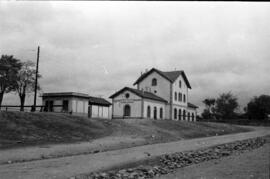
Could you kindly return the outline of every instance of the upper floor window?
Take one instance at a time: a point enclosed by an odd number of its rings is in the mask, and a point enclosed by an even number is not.
[[[186,97],[184,93],[183,98],[183,102],[186,102]]]
[[[179,88],[181,88],[181,79],[179,82]]]
[[[157,80],[158,79],[154,78],[152,80],[152,86],[157,86]]]
[[[127,98],[129,98],[130,94],[129,96],[129,93],[126,93],[125,96]]]
[[[178,93],[178,101],[180,101],[181,97],[181,93]]]
[[[180,101],[182,101],[182,93],[180,93]]]
[[[175,92],[175,101],[177,101],[177,92]]]

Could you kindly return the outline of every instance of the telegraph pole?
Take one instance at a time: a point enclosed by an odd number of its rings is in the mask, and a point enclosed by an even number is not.
[[[38,45],[37,55],[36,70],[35,86],[34,103],[32,111],[35,112],[36,108],[36,100],[37,92],[38,78],[38,74],[39,60],[40,48]]]

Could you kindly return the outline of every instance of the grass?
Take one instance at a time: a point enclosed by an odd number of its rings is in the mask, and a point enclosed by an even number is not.
[[[27,145],[49,143],[70,142],[81,141],[85,141],[97,138],[108,135],[113,131],[106,125],[105,121],[93,120],[87,120],[82,117],[77,117],[66,114],[35,113],[19,112],[0,112],[0,146]]]
[[[9,112],[2,111],[0,114],[0,148],[5,148],[29,145],[35,145],[57,143],[71,143],[81,141],[89,141],[95,139],[103,138],[109,136],[130,136],[145,139],[146,143],[153,143],[166,142],[184,139],[219,135],[249,131],[248,129],[228,124],[205,122],[188,122],[165,120],[146,120],[136,119],[114,120],[94,119],[90,119],[83,117],[72,116],[68,114],[46,113]]]

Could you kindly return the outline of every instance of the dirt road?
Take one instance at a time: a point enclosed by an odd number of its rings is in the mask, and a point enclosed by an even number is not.
[[[10,164],[0,165],[0,178],[3,179],[13,178],[14,179],[19,178],[23,179],[24,178],[36,178],[34,179],[43,178],[65,178],[76,175],[96,171],[109,169],[118,166],[125,165],[161,155],[190,150],[194,150],[198,149],[235,141],[240,140],[268,135],[270,135],[270,131],[269,128],[261,128],[256,131],[243,133],[233,134],[221,136],[209,137],[178,141],[178,142],[165,143],[150,145],[112,151],[93,154],[75,156],[52,159],[43,160],[21,163]]]

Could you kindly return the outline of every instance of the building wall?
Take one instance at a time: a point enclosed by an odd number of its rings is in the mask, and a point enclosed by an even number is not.
[[[45,102],[48,101],[53,101],[54,103],[54,105],[63,105],[63,101],[66,100],[68,100],[69,101],[68,106],[68,111],[66,111],[73,114],[71,115],[75,115],[88,117],[88,105],[89,101],[87,98],[69,97],[45,97],[47,98],[43,99],[42,104],[45,105]],[[92,117],[101,118],[110,118],[110,107],[100,106],[96,105],[92,105]],[[61,107],[55,107],[53,112],[63,112],[63,108]]]
[[[154,107],[156,107],[157,111],[157,119],[165,119],[166,117],[166,107],[165,103],[160,102],[148,99],[144,99],[144,103],[143,116],[144,118],[148,118],[147,113],[147,109],[149,105],[150,107],[150,118],[153,119],[154,119]],[[160,118],[160,109],[161,107],[163,112],[162,118]]]
[[[172,94],[173,104],[179,105],[187,107],[188,97],[188,88],[182,76],[183,75],[179,75],[179,77],[177,78],[173,84],[172,91],[173,93]],[[182,100],[180,101],[179,97],[179,93],[183,94],[182,95]],[[184,103],[183,99],[183,96],[185,95],[186,100]],[[175,101],[175,93],[177,93],[177,98]],[[181,87],[179,87],[179,81],[181,81]]]
[[[69,101],[68,106],[68,112],[71,112],[72,110],[72,104],[73,98],[71,97],[46,97],[46,98],[42,100],[42,105],[45,106],[46,101],[53,101],[53,105],[63,105],[63,101],[66,100],[68,100]],[[53,112],[62,112],[63,110],[63,108],[61,107],[54,107],[53,110]]]
[[[192,108],[188,108],[188,112],[189,112],[191,117],[189,117],[191,118],[186,120],[190,121],[197,121],[196,116],[197,116],[197,112],[196,109]],[[192,113],[194,115],[194,119],[192,119]]]
[[[145,78],[139,83],[138,82],[137,88],[141,90],[142,89],[149,91],[161,97],[169,102],[170,100],[170,82],[166,79],[160,75],[156,72],[154,71]],[[152,79],[155,78],[157,79],[157,86],[152,86]],[[156,94],[155,92],[156,90]]]
[[[188,112],[187,103],[188,105],[188,89],[187,84],[186,84],[182,75],[179,75],[179,76],[174,82],[172,85],[172,104],[171,119],[173,120],[187,120]],[[179,81],[181,81],[181,86],[180,88]],[[176,119],[175,118],[175,108],[176,110]],[[179,93],[181,94],[182,98],[180,96],[179,98]],[[186,115],[184,117],[184,110]],[[179,112],[181,111],[181,113],[179,116]],[[185,97],[185,103],[184,100],[184,95]],[[175,97],[176,94],[176,99]]]
[[[131,111],[131,117],[137,118],[141,118],[142,116],[142,110],[141,112],[142,104],[142,98],[131,92],[127,90],[124,91],[113,99],[113,113],[112,111],[113,118],[123,118],[124,112],[124,106],[126,105],[130,105]],[[125,94],[129,94],[129,98],[126,98]]]
[[[84,116],[88,116],[88,99],[78,98],[74,97],[71,99],[72,105],[72,110],[71,108],[72,114],[77,115]]]
[[[110,118],[109,113],[109,107],[95,105],[91,105],[92,109],[92,116],[90,117],[95,118]]]

